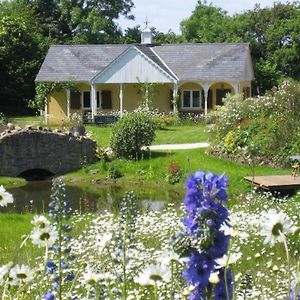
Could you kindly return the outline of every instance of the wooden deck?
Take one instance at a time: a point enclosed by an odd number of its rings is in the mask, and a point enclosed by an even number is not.
[[[277,191],[292,190],[300,189],[300,176],[294,177],[290,175],[279,175],[275,176],[256,176],[255,175],[254,180],[252,176],[246,177],[244,179],[253,184],[261,188],[273,191]]]

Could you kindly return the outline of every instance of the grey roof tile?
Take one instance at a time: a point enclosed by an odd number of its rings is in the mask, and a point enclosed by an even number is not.
[[[151,59],[155,63],[170,75],[173,76],[172,72],[176,73],[180,80],[205,80],[209,81],[220,80],[240,80],[243,76],[248,57],[249,45],[245,43],[222,43],[218,44],[183,44],[149,45],[134,45],[141,51]],[[39,72],[35,81],[90,81],[96,75],[103,70],[127,49],[132,45],[69,45],[51,46]]]

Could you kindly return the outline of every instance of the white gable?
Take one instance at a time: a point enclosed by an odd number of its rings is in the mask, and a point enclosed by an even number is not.
[[[134,46],[129,48],[114,61],[103,71],[96,75],[92,81],[94,83],[139,83],[143,82],[154,83],[168,83],[176,81],[170,75],[159,66],[140,51]]]

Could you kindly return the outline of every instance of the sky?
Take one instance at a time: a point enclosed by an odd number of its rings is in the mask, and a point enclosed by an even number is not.
[[[149,22],[149,27],[154,27],[158,30],[165,33],[170,29],[177,34],[180,33],[180,22],[184,19],[188,18],[192,13],[198,1],[196,0],[133,0],[135,7],[132,12],[135,17],[134,21],[127,20],[122,17],[118,22],[123,30],[129,27],[133,27],[137,25],[145,26],[146,16]],[[258,3],[262,7],[272,7],[274,0],[264,0],[260,1],[256,0],[208,0],[207,3],[212,3],[214,6],[219,7],[228,12],[228,14],[232,15],[236,13],[240,13],[246,10],[253,9],[255,4]],[[290,2],[282,0],[277,2],[285,3]]]

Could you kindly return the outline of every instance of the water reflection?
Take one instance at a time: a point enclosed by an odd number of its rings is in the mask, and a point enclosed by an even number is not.
[[[120,201],[126,191],[133,190],[137,196],[140,209],[145,210],[161,210],[169,203],[179,204],[182,200],[183,196],[183,190],[182,193],[175,190],[171,190],[161,189],[157,187],[141,186],[142,185],[125,187],[112,184],[103,186],[96,184],[87,187],[79,186],[66,186],[66,194],[72,210],[77,210],[82,213],[85,212],[95,212],[99,213],[106,210],[116,213],[119,211],[120,205]],[[48,206],[50,201],[51,187],[51,181],[31,181],[26,185],[21,187],[9,189],[7,190],[14,195],[14,204],[9,206],[6,208],[0,208],[0,212],[33,213],[46,213],[48,210]]]

